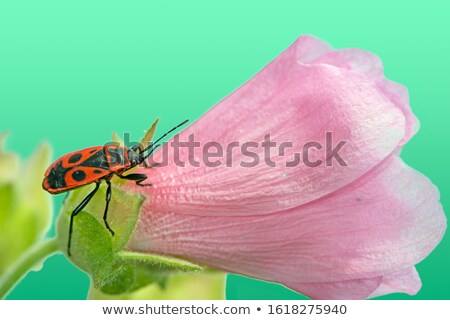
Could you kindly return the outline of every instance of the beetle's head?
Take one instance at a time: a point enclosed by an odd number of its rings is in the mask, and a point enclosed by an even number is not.
[[[140,146],[134,146],[128,150],[128,158],[130,162],[131,167],[134,167],[138,165],[143,162],[144,159],[139,147]]]

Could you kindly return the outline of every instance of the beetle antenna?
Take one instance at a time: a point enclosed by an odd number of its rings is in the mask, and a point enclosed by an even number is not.
[[[158,148],[162,145],[166,144],[164,143],[160,143],[155,145],[151,148],[150,148],[148,153],[143,157],[143,161],[145,161],[145,159],[146,159]]]
[[[190,120],[188,118],[181,123],[171,129],[165,133],[154,142],[152,142],[144,149],[140,152],[143,153],[149,151],[144,157],[143,160],[147,159],[157,148],[161,146],[162,145],[157,143],[159,142],[166,137],[166,136],[185,124]]]

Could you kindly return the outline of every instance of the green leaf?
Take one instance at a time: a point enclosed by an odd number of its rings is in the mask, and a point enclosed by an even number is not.
[[[9,182],[15,178],[19,165],[19,158],[16,154],[8,152],[4,150],[4,145],[8,134],[5,132],[0,134],[0,183],[4,183]]]
[[[44,144],[40,146],[34,154],[30,157],[26,163],[21,165],[18,158],[15,154],[9,153],[3,150],[5,135],[0,136],[0,258],[0,275],[4,273],[10,266],[16,262],[25,251],[37,242],[42,240],[50,225],[52,214],[52,201],[51,196],[44,191],[41,186],[43,175],[49,163],[51,150],[48,145]]]
[[[173,294],[175,289],[187,287],[194,285],[193,278],[197,281],[195,285],[203,286],[208,289],[202,290],[200,296],[205,299],[213,297],[218,299],[223,297],[224,289],[224,276],[213,276],[209,273],[198,277],[199,271],[205,271],[201,266],[177,258],[126,251],[127,244],[137,224],[142,204],[145,200],[144,196],[132,192],[126,185],[123,180],[113,176],[112,182],[112,195],[108,213],[108,223],[114,232],[114,236],[106,229],[103,219],[107,187],[103,184],[89,203],[74,219],[70,260],[81,269],[88,273],[91,279],[91,291],[93,295],[104,296],[125,297],[144,292],[150,287],[158,288],[158,296]],[[94,185],[88,185],[71,192],[65,201],[58,220],[57,231],[60,250],[67,253],[68,233],[71,213],[93,189]],[[145,145],[153,138],[158,120],[156,120],[140,142]],[[113,134],[113,142],[123,143],[117,134]],[[185,290],[185,294],[195,292],[190,288]]]
[[[140,143],[143,148],[147,147],[151,143],[154,136],[159,119],[156,119],[152,125],[147,131],[143,138],[142,138]]]
[[[49,165],[51,156],[51,150],[49,144],[43,143],[38,148],[31,158],[25,162],[17,176],[17,190],[20,201],[20,205],[24,211],[33,212],[33,216],[37,217],[36,224],[36,228],[41,237],[47,232],[50,227],[52,219],[53,205],[52,198],[42,187],[42,181],[45,172]]]
[[[125,146],[124,142],[119,135],[115,132],[113,132],[112,135],[112,142],[119,144],[121,146]]]
[[[128,294],[146,286],[151,283],[164,284],[167,277],[174,272],[194,272],[204,270],[200,266],[179,259],[156,255],[151,255],[126,251],[126,246],[138,221],[141,206],[144,200],[143,196],[122,189],[114,184],[112,188],[112,196],[108,213],[108,222],[115,233],[113,237],[105,226],[103,220],[103,214],[105,206],[106,186],[103,184],[90,202],[74,219],[70,260],[81,269],[90,275],[93,287],[100,291],[110,294]],[[66,199],[59,218],[57,229],[60,249],[67,253],[68,233],[71,213],[75,208],[93,189],[92,185],[72,191]]]

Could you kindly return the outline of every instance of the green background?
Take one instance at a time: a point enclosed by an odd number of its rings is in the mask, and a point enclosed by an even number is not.
[[[449,73],[450,42],[448,37],[450,2],[433,0],[421,1],[195,1],[85,1],[41,1],[1,0],[0,5],[0,131],[11,131],[7,147],[25,157],[29,156],[42,140],[49,141],[54,149],[54,157],[81,148],[103,144],[110,139],[111,132],[129,132],[136,141],[157,116],[161,118],[159,130],[164,130],[186,118],[195,119],[253,75],[294,41],[299,35],[307,33],[321,38],[337,48],[356,47],[372,51],[383,59],[387,77],[406,85],[410,89],[411,104],[422,125],[421,130],[404,149],[402,156],[408,164],[426,174],[441,190],[443,208],[449,208],[450,172],[448,147],[450,106]],[[8,297],[14,299],[85,299],[89,281],[87,277],[59,255],[48,260],[40,272],[29,274]],[[450,241],[447,235],[436,250],[417,266],[423,282],[422,290],[414,298],[399,293],[384,298],[399,299],[450,299],[449,251]],[[282,287],[237,276],[229,276],[227,294],[229,299],[301,299],[301,296]],[[54,196],[56,213],[64,196]]]

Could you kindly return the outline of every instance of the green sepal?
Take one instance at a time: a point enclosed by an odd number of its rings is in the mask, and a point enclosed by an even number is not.
[[[143,196],[117,187],[113,185],[112,190],[112,196],[108,212],[108,223],[115,233],[113,237],[106,228],[103,219],[106,195],[106,186],[103,184],[90,202],[74,219],[70,260],[81,269],[88,273],[91,278],[93,287],[100,291],[110,294],[122,294],[132,292],[153,283],[164,286],[167,276],[175,272],[194,272],[202,270],[202,267],[183,260],[157,255],[152,255],[127,251],[126,246],[137,223],[144,198]],[[68,196],[65,201],[59,218],[57,231],[58,235],[60,250],[67,254],[68,232],[71,213],[95,186],[86,186],[73,191]]]
[[[199,272],[197,273],[176,273],[166,277],[164,285],[154,282],[135,291],[116,295],[107,294],[95,288],[91,287],[88,298],[98,300],[176,300],[218,300],[225,299],[226,274],[219,272]]]

